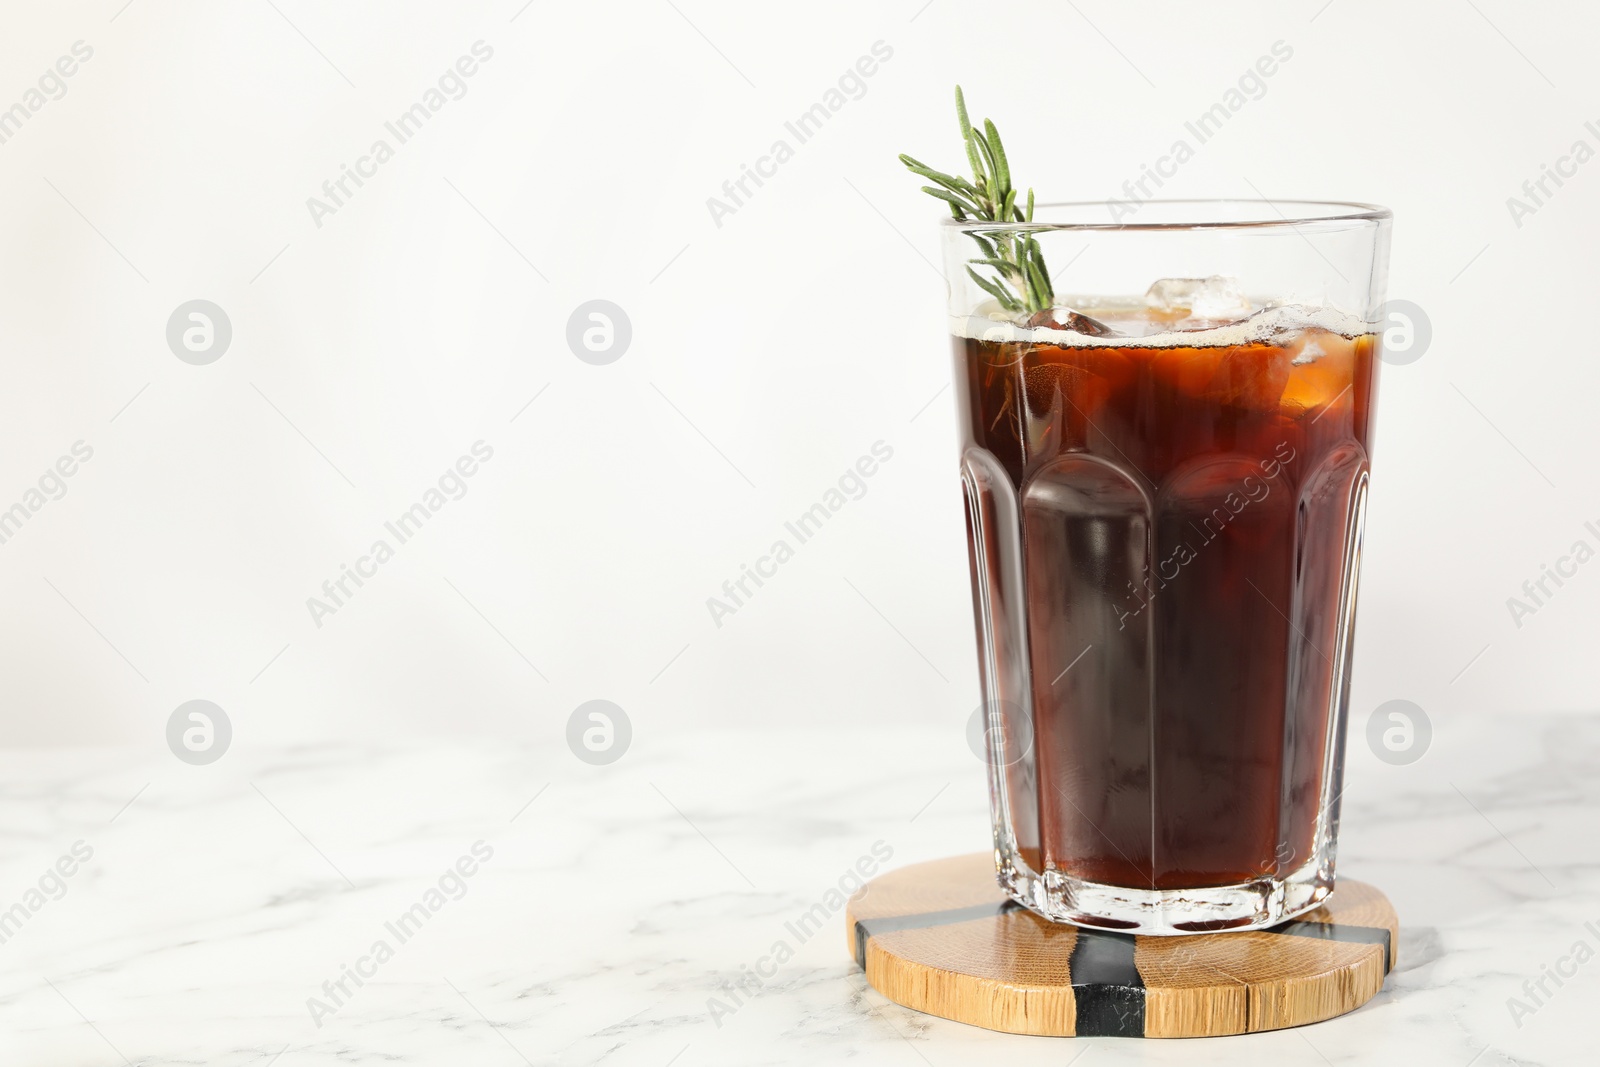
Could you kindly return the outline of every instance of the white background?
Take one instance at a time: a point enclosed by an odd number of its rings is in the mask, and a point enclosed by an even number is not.
[[[903,150],[950,169],[961,164],[949,93],[956,80],[1006,135],[1015,174],[1049,200],[1113,196],[1280,39],[1294,56],[1165,189],[1166,195],[1320,197],[1383,202],[1396,212],[1390,293],[1427,308],[1435,336],[1423,359],[1383,371],[1351,719],[1397,696],[1427,708],[1437,730],[1468,709],[1569,710],[1600,704],[1589,654],[1600,634],[1600,561],[1516,629],[1505,602],[1600,518],[1591,454],[1600,377],[1594,349],[1597,162],[1516,227],[1505,202],[1600,120],[1591,7],[1482,1],[1185,4],[871,3],[309,3],[304,0],[10,4],[0,42],[0,107],[10,106],[80,39],[94,55],[0,150],[0,509],[82,438],[95,455],[0,551],[0,740],[13,745],[130,744],[158,749],[172,708],[205,697],[229,711],[236,747],[448,733],[558,746],[575,705],[600,696],[622,705],[644,747],[685,726],[962,724],[978,700],[944,320],[934,206],[894,159]],[[895,457],[747,606],[716,628],[704,603],[881,438]],[[481,438],[495,458],[346,605],[317,628],[305,603]],[[306,205],[479,39],[495,51],[455,99],[319,229]],[[894,55],[781,171],[719,228],[705,205],[880,40]],[[580,363],[564,341],[568,314],[593,297],[619,303],[633,322],[631,348],[609,367]],[[164,341],[171,311],[195,297],[216,301],[232,319],[232,347],[209,367],[181,363]]]

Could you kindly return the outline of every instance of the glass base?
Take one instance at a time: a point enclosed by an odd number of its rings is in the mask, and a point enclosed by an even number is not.
[[[999,882],[1011,898],[1048,920],[1082,927],[1142,935],[1171,936],[1254,930],[1271,927],[1315,908],[1333,891],[1333,865],[1321,856],[1282,877],[1268,876],[1225,886],[1164,890],[1144,890],[1106,885],[1077,879],[1053,869],[1037,874],[1015,857],[997,855]]]

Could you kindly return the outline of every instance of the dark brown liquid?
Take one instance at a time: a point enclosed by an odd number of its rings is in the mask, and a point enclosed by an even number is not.
[[[1330,733],[1348,696],[1348,633],[1367,467],[1376,339],[1304,328],[1269,342],[1209,347],[1081,347],[956,339],[956,353],[975,596],[986,698],[1031,719],[1033,750],[1006,773],[1005,793],[1020,852],[1029,866],[1117,887],[1170,889],[1224,885],[1295,870],[1313,856],[1326,778],[1336,782],[1342,768],[1330,756]]]

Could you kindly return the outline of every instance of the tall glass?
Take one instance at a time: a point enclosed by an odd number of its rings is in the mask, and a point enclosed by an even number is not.
[[[1051,920],[1151,935],[1267,927],[1314,907],[1332,890],[1354,619],[1379,348],[1375,324],[1384,295],[1391,213],[1368,204],[1177,200],[1125,206],[1115,221],[1102,203],[1041,206],[1029,225],[946,220],[944,236],[981,681],[986,715],[994,841],[1000,882],[1015,899]],[[969,261],[1033,238],[1053,276],[1054,308],[1007,310],[971,277]]]

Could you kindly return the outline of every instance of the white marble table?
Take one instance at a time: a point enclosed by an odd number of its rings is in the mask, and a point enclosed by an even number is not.
[[[803,941],[786,925],[817,903],[860,856],[892,849],[891,866],[986,847],[982,771],[955,722],[898,732],[659,735],[637,710],[633,748],[609,768],[580,764],[553,731],[549,747],[313,747],[289,752],[252,752],[243,739],[216,765],[191,768],[163,750],[0,753],[0,910],[0,1049],[4,1067],[134,1065],[533,1064],[696,1065],[860,1062],[944,1067],[972,1063],[1404,1063],[1411,1067],[1595,1062],[1590,1028],[1600,996],[1600,959],[1572,956],[1578,941],[1600,952],[1600,716],[1436,719],[1433,750],[1411,767],[1381,765],[1353,732],[1341,870],[1385,887],[1402,915],[1398,968],[1376,1000],[1348,1017],[1293,1031],[1189,1042],[1017,1038],[950,1023],[901,1009],[868,988],[848,957],[841,917]],[[769,976],[728,1015],[709,1003],[758,964]],[[1523,986],[1549,969],[1571,972],[1534,1006]],[[794,952],[780,967],[761,963],[781,941]],[[1536,1009],[1514,1019],[1512,996]]]

